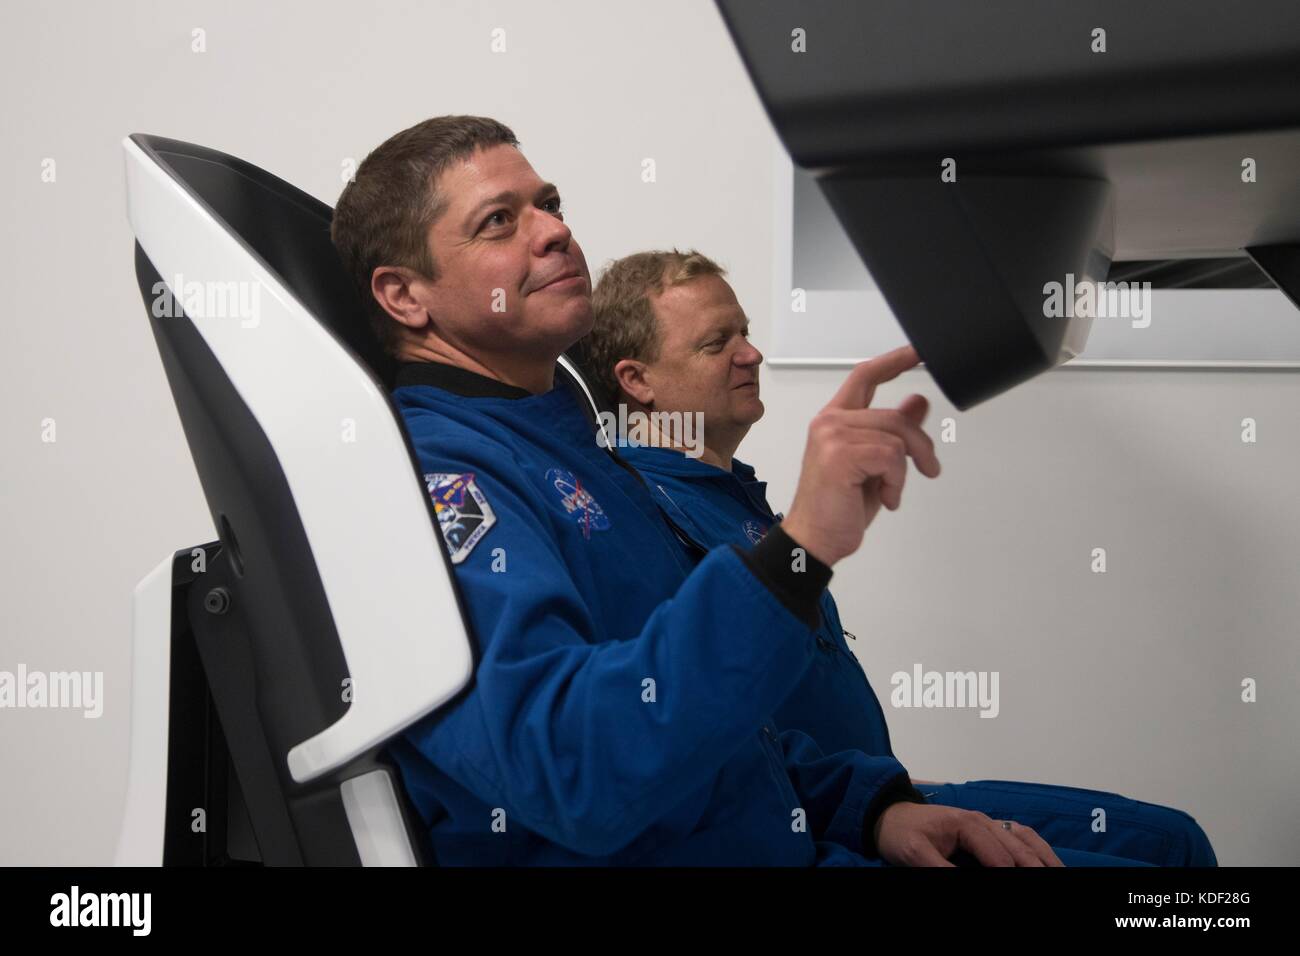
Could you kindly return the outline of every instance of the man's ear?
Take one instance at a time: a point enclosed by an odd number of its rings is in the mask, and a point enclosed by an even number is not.
[[[401,267],[390,267],[378,266],[372,274],[371,293],[393,319],[412,330],[422,329],[430,322],[430,315],[413,292],[413,287],[422,282],[419,276],[412,271]]]
[[[622,359],[617,362],[613,370],[614,377],[622,391],[641,405],[648,407],[652,406],[654,399],[654,393],[645,376],[646,366],[643,362],[635,359]]]

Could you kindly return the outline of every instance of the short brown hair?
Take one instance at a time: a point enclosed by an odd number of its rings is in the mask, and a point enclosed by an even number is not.
[[[582,342],[587,362],[611,398],[617,400],[621,390],[614,373],[614,366],[622,359],[630,358],[651,362],[657,360],[661,341],[650,298],[702,275],[726,275],[725,270],[706,256],[694,250],[684,252],[674,249],[670,251],[651,251],[636,253],[610,262],[601,275],[592,295],[593,329]]]
[[[437,267],[428,249],[428,232],[447,206],[448,198],[437,191],[436,178],[452,163],[467,158],[480,149],[498,145],[519,146],[511,129],[490,118],[461,115],[433,117],[392,136],[367,155],[339,197],[331,224],[331,238],[366,307],[370,324],[386,353],[394,354],[399,331],[397,323],[379,304],[371,292],[371,276],[380,265],[404,266],[433,281]]]

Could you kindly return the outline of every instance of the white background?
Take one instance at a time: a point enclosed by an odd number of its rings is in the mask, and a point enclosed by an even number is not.
[[[245,3],[72,3],[6,6],[0,31],[4,302],[0,379],[0,669],[105,671],[105,710],[97,722],[72,711],[0,711],[0,863],[108,863],[123,799],[129,709],[130,591],[165,553],[215,537],[135,285],[119,140],[137,130],[197,142],[250,160],[333,204],[342,188],[341,169],[396,131],[439,113],[491,114],[514,128],[538,173],[561,185],[569,220],[594,269],[611,257],[658,246],[696,247],[726,264],[762,348],[772,341],[772,131],[710,2]],[[1025,779],[1115,791],[1188,810],[1207,829],[1223,864],[1300,862],[1297,532],[1300,528],[1300,377],[1280,371],[1054,371],[966,414],[955,414],[921,369],[880,391],[885,404],[918,390],[934,403],[929,426],[954,416],[959,441],[939,448],[945,472],[936,482],[911,474],[901,512],[881,514],[858,555],[839,566],[832,586],[870,678],[886,702],[895,670],[999,670],[1002,713],[992,721],[969,711],[888,709],[896,752],[916,777]],[[740,452],[770,483],[775,508],[789,505],[808,419],[839,384],[841,370],[769,370],[762,391],[769,411]],[[1089,572],[1092,548],[1108,549],[1108,574]],[[1241,703],[1240,681],[1258,679],[1259,702]],[[490,54],[490,30],[506,29],[507,54]],[[1259,443],[1240,442],[1241,420],[1257,419]],[[44,157],[57,159],[58,183],[39,181]],[[190,52],[192,28],[206,29],[208,52]],[[43,418],[57,419],[57,443],[40,442]],[[657,161],[658,182],[640,181],[645,157]]]

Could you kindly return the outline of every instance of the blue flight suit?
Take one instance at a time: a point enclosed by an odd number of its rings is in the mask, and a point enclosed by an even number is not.
[[[869,753],[893,756],[886,720],[878,699],[849,644],[830,590],[822,591],[819,603],[820,617],[816,638],[818,652],[795,692],[774,713],[778,726],[804,730],[826,752],[855,749]],[[631,445],[621,450],[624,457],[648,479],[659,502],[671,518],[699,541],[712,547],[722,543],[756,544],[777,519],[766,501],[766,483],[755,479],[754,468],[735,460],[732,474],[672,450]]]
[[[457,700],[409,728],[388,746],[440,864],[877,865],[870,830],[882,809],[901,799],[923,802],[894,758],[851,750],[828,755],[799,730],[779,731],[771,714],[789,695],[818,652],[814,632],[820,588],[807,574],[788,574],[788,554],[721,544],[699,557],[670,527],[638,474],[596,444],[592,422],[566,382],[539,396],[451,366],[415,362],[401,367],[393,395],[425,477],[478,651],[474,680]]]
[[[929,802],[983,812],[996,819],[1011,819],[1034,828],[1071,865],[1062,850],[1072,849],[1165,866],[1214,866],[1217,862],[1207,836],[1193,818],[1179,810],[1133,800],[1112,793],[1051,785],[994,780],[917,786]],[[730,473],[671,449],[631,446],[622,455],[648,479],[664,512],[704,545],[756,543],[777,519],[766,500],[766,483],[756,479],[754,468],[734,459]],[[821,622],[817,635],[819,654],[789,698],[774,710],[777,727],[804,730],[826,753],[848,748],[892,756],[883,709],[846,642],[834,601],[827,589],[821,598]],[[1096,808],[1105,809],[1105,832],[1093,832]]]

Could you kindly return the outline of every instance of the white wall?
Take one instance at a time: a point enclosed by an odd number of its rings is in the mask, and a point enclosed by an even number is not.
[[[0,863],[108,863],[123,799],[129,707],[129,594],[135,582],[170,550],[214,537],[135,285],[118,141],[136,130],[199,142],[250,160],[332,203],[341,189],[340,169],[398,130],[440,112],[492,114],[513,126],[535,168],[562,187],[570,221],[594,268],[610,257],[661,245],[695,246],[725,261],[762,347],[770,331],[771,131],[711,3],[379,3],[360,5],[238,2],[27,5],[7,11],[0,52],[6,150],[0,151],[6,308],[0,364],[0,669],[104,671],[106,708],[98,721],[67,711],[0,710]],[[861,553],[840,567],[833,584],[872,681],[886,697],[894,670],[999,670],[1002,713],[992,721],[968,711],[890,711],[895,747],[918,778],[1026,778],[1116,791],[1185,808],[1203,823],[1226,864],[1300,861],[1297,660],[1296,534],[1300,513],[1294,478],[1300,458],[1300,378],[1281,373],[1057,371],[961,416],[956,444],[940,447],[945,473],[934,483],[913,475],[900,512],[881,516]],[[837,384],[840,372],[769,370],[763,389],[769,412],[742,452],[770,480],[775,505],[789,504],[806,421]],[[922,370],[882,391],[887,402],[915,389],[933,399],[932,424],[951,412]],[[1246,415],[1259,420],[1259,443],[1242,445],[1238,425]],[[1089,572],[1090,549],[1108,548],[1108,574]],[[1239,701],[1241,678],[1259,679],[1259,702]],[[488,52],[492,28],[506,29],[507,53]],[[190,52],[192,28],[206,29],[207,53]],[[57,183],[39,181],[44,157],[57,160]],[[656,159],[658,182],[640,182],[644,157]],[[43,418],[56,419],[57,442],[41,442]]]

